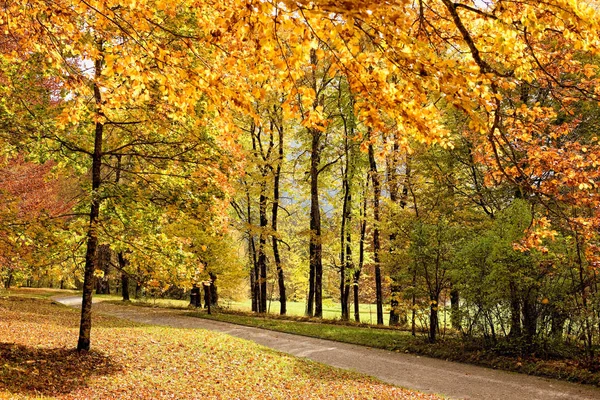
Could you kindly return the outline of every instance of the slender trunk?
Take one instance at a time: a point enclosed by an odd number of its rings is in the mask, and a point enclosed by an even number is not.
[[[78,351],[89,351],[90,347],[91,330],[92,322],[91,318],[93,287],[94,289],[94,273],[96,262],[96,252],[98,244],[97,227],[100,209],[99,189],[101,185],[101,169],[102,155],[103,131],[104,125],[100,122],[96,122],[94,136],[94,150],[92,154],[92,181],[91,202],[89,216],[89,223],[87,233],[87,244],[85,260],[82,304],[79,336],[77,348]],[[99,113],[101,113],[101,105],[102,101],[100,89],[96,83],[94,83],[94,99]],[[98,80],[101,75],[102,63],[102,59],[100,58],[95,61],[95,76]],[[102,52],[102,42],[98,42],[98,47]]]
[[[254,246],[253,240],[250,237],[248,243],[249,247],[250,267],[250,274],[249,272],[250,279],[251,301],[251,308],[252,312],[258,312],[258,307],[256,290],[255,273],[255,267],[256,263],[254,261],[255,257],[251,250]]]
[[[526,346],[533,347],[535,337],[537,332],[537,312],[535,303],[536,299],[535,291],[531,288],[529,289],[523,298],[523,326]]]
[[[351,241],[351,229],[352,228],[348,227],[346,235],[346,264],[345,268],[348,273],[353,270],[352,252]],[[349,304],[350,284],[349,277],[344,279],[343,297],[345,314],[345,319],[348,320],[349,318]],[[348,226],[352,225],[351,224],[351,212],[349,208],[349,213],[347,219]],[[351,202],[351,195],[349,195],[349,205]]]
[[[259,213],[260,231],[258,251],[259,281],[259,291],[260,295],[259,308],[259,313],[266,313],[267,309],[267,271],[266,248],[267,235],[266,230],[268,223],[266,212],[267,204],[267,198],[265,194],[265,181],[261,185],[261,192],[259,198]]]
[[[509,334],[509,336],[513,338],[520,338],[522,333],[521,328],[521,303],[518,295],[518,291],[515,283],[511,277],[509,284],[510,301],[511,323],[511,328]]]
[[[412,272],[412,290],[411,303],[412,307],[411,318],[411,332],[412,336],[416,336],[416,294],[415,292],[417,280],[417,272],[416,267],[417,266],[413,265]]]
[[[435,343],[436,341],[438,326],[438,318],[439,296],[431,296],[430,314],[429,338],[430,343]]]
[[[210,316],[211,312],[211,305],[212,301],[211,300],[212,296],[211,289],[211,283],[209,282],[203,285],[204,291],[205,307],[207,310],[207,312]]]
[[[398,141],[394,139],[393,150],[390,155],[386,158],[386,162],[387,178],[390,201],[393,204],[397,204],[399,199],[398,193],[399,191],[399,181],[397,169],[398,165],[398,161],[397,158],[400,154]],[[390,286],[390,302],[389,325],[392,326],[396,326],[400,325],[400,311],[401,285],[399,280],[397,277],[397,271],[400,269],[397,265],[390,274],[391,283]],[[396,240],[396,234],[392,232],[389,236],[389,253],[392,254],[394,250],[394,244]],[[404,204],[400,206],[404,209]]]
[[[13,276],[12,270],[10,270],[7,278],[5,282],[5,288],[9,290],[12,284]]]
[[[306,309],[306,316],[313,316],[314,312],[314,298],[315,290],[314,292],[315,282],[315,272],[313,263],[311,258],[310,262],[309,271],[309,285],[307,298]]]
[[[118,257],[119,267],[121,271],[121,279],[122,293],[122,297],[123,301],[130,301],[129,288],[129,277],[125,270],[127,265],[127,261],[124,256],[123,252],[119,252]]]
[[[218,292],[218,287],[216,283],[217,279],[217,275],[213,272],[209,272],[210,281],[209,294],[209,298],[212,306],[218,306],[218,299],[219,301]]]
[[[460,295],[457,289],[453,288],[450,293],[451,309],[451,318],[450,316],[452,328],[459,331],[462,329],[462,318],[460,312]]]
[[[278,226],[278,214],[280,193],[279,192],[280,180],[282,165],[284,160],[283,139],[283,126],[277,123],[278,137],[278,160],[275,168],[273,180],[273,194],[272,217],[272,229],[273,233],[272,240],[273,253],[276,267],[279,291],[280,311],[280,315],[285,315],[287,311],[287,302],[283,268],[282,266],[278,244],[277,232]]]
[[[129,278],[127,274],[122,272],[121,277],[122,297],[123,302],[124,301],[130,301],[129,288]]]
[[[352,179],[353,175],[351,167],[349,140],[347,133],[345,139],[345,157],[346,161],[343,173],[343,184],[344,194],[342,216],[340,240],[341,249],[340,254],[341,271],[340,278],[340,293],[342,312],[342,320],[349,320],[349,277],[345,274],[349,274],[353,270],[351,236],[352,231],[351,227],[352,219]]]
[[[310,213],[310,229],[311,233],[310,238],[309,253],[311,274],[313,281],[311,281],[313,290],[314,302],[314,317],[322,318],[322,250],[321,227],[321,219],[319,201],[318,176],[320,171],[319,169],[321,158],[321,144],[322,132],[315,128],[310,128],[309,132],[311,136],[310,179],[311,208]],[[318,60],[315,49],[310,49],[310,61],[312,68],[311,85],[315,94],[318,93],[316,72]],[[315,110],[319,105],[319,98],[315,95],[312,106]],[[312,305],[308,305],[307,314],[312,315]]]
[[[342,184],[344,193],[343,198],[343,203],[340,233],[340,280],[339,287],[340,293],[341,315],[342,320],[349,320],[349,310],[345,295],[346,279],[346,265],[347,261],[346,254],[347,248],[346,243],[347,235],[346,230],[347,230],[346,226],[348,215],[348,201],[349,195],[348,174],[348,161],[346,158],[346,167],[343,172],[343,179]],[[348,152],[346,150],[346,157],[348,156]]]
[[[585,275],[582,253],[583,250],[580,236],[575,231],[575,236],[577,256],[577,262],[579,269],[579,286],[584,315],[583,327],[584,333],[584,339],[588,356],[590,362],[594,356],[593,341],[593,327],[590,321],[590,312],[588,302],[588,288],[589,284]]]
[[[310,178],[311,205],[310,216],[310,231],[311,231],[309,252],[310,256],[311,271],[314,281],[313,287],[314,293],[314,317],[322,318],[322,254],[321,231],[321,219],[319,201],[318,179],[320,159],[320,142],[321,132],[315,129],[311,130],[312,136]]]
[[[383,325],[383,307],[382,284],[380,264],[380,240],[379,236],[380,214],[380,203],[381,191],[379,177],[375,158],[373,145],[371,143],[368,150],[369,152],[369,157],[371,180],[373,184],[373,204],[374,216],[373,239],[373,246],[375,270],[376,290],[377,322],[378,325]]]
[[[257,284],[257,275],[258,267],[256,247],[254,236],[252,232],[252,213],[250,193],[246,183],[246,203],[247,201],[246,213],[248,228],[247,232],[248,246],[248,251],[250,271],[249,276],[250,274],[251,306],[252,312],[259,312],[259,298]]]
[[[363,198],[363,202],[361,212],[361,223],[359,245],[359,261],[358,268],[355,270],[353,279],[354,311],[354,317],[356,322],[360,322],[359,299],[359,284],[360,276],[364,263],[364,247],[366,235],[366,229],[367,195],[368,189],[365,187]]]

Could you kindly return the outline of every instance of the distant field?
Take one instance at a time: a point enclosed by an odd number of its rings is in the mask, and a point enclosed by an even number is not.
[[[376,307],[374,304],[360,304],[360,316],[362,322],[375,324],[377,320]],[[341,307],[339,303],[324,303],[323,308],[323,318],[328,319],[340,319],[341,315]],[[220,303],[222,307],[243,311],[251,311],[251,301],[247,300],[242,302],[237,302],[225,300]],[[306,306],[304,302],[287,302],[287,314],[294,316],[304,316]],[[269,314],[279,314],[280,305],[279,301],[267,302],[267,309]],[[354,320],[353,305],[351,305],[350,312],[350,318]],[[389,314],[389,309],[384,306],[384,313]],[[388,318],[386,314],[384,319],[386,324]]]

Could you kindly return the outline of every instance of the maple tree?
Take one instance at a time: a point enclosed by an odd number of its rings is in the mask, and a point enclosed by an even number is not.
[[[0,172],[0,192],[4,206],[0,215],[0,234],[2,246],[1,264],[4,285],[9,288],[20,273],[22,279],[36,267],[46,269],[49,264],[61,262],[64,254],[54,254],[49,248],[57,239],[52,231],[63,229],[78,194],[71,189],[72,183],[64,176],[53,177],[52,170],[53,164],[49,162],[39,165],[27,162],[20,155],[5,162]]]

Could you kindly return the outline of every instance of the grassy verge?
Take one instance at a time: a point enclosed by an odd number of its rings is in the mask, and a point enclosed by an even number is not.
[[[54,303],[50,300],[2,296],[0,304],[0,399],[54,398],[59,399],[186,399],[199,398],[222,399],[323,399],[327,398],[436,399],[436,396],[426,395],[387,385],[368,377],[285,355],[227,335],[207,331],[145,326],[114,318],[95,315],[92,342],[93,350],[87,353],[78,353],[73,350],[78,337],[78,311]]]
[[[66,296],[82,294],[80,291],[65,289],[37,288],[15,288],[5,289],[0,286],[0,296],[24,297],[31,298],[36,298],[43,299],[62,295]]]
[[[280,318],[276,318],[240,313],[229,313],[220,312],[209,315],[202,311],[188,314],[193,316],[295,334],[384,349],[392,351],[416,354],[517,372],[600,386],[600,370],[581,361],[576,354],[560,359],[543,359],[533,354],[526,357],[502,355],[500,346],[491,349],[476,341],[454,336],[446,336],[434,344],[428,343],[424,336],[413,337],[409,332],[388,328],[377,328],[369,326],[349,326],[338,323],[319,323]]]

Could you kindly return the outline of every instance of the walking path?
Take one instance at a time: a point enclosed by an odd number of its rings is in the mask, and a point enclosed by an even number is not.
[[[375,377],[385,382],[424,392],[441,394],[451,399],[520,400],[542,400],[563,399],[567,400],[600,399],[600,388],[490,369],[481,367],[354,345],[243,326],[233,324],[186,316],[184,311],[141,307],[123,306],[98,302],[94,306],[94,311],[139,322],[180,328],[205,329],[220,332],[252,341],[273,349],[333,366],[352,370]],[[81,305],[81,299],[77,297],[62,297],[54,300],[72,306]]]

